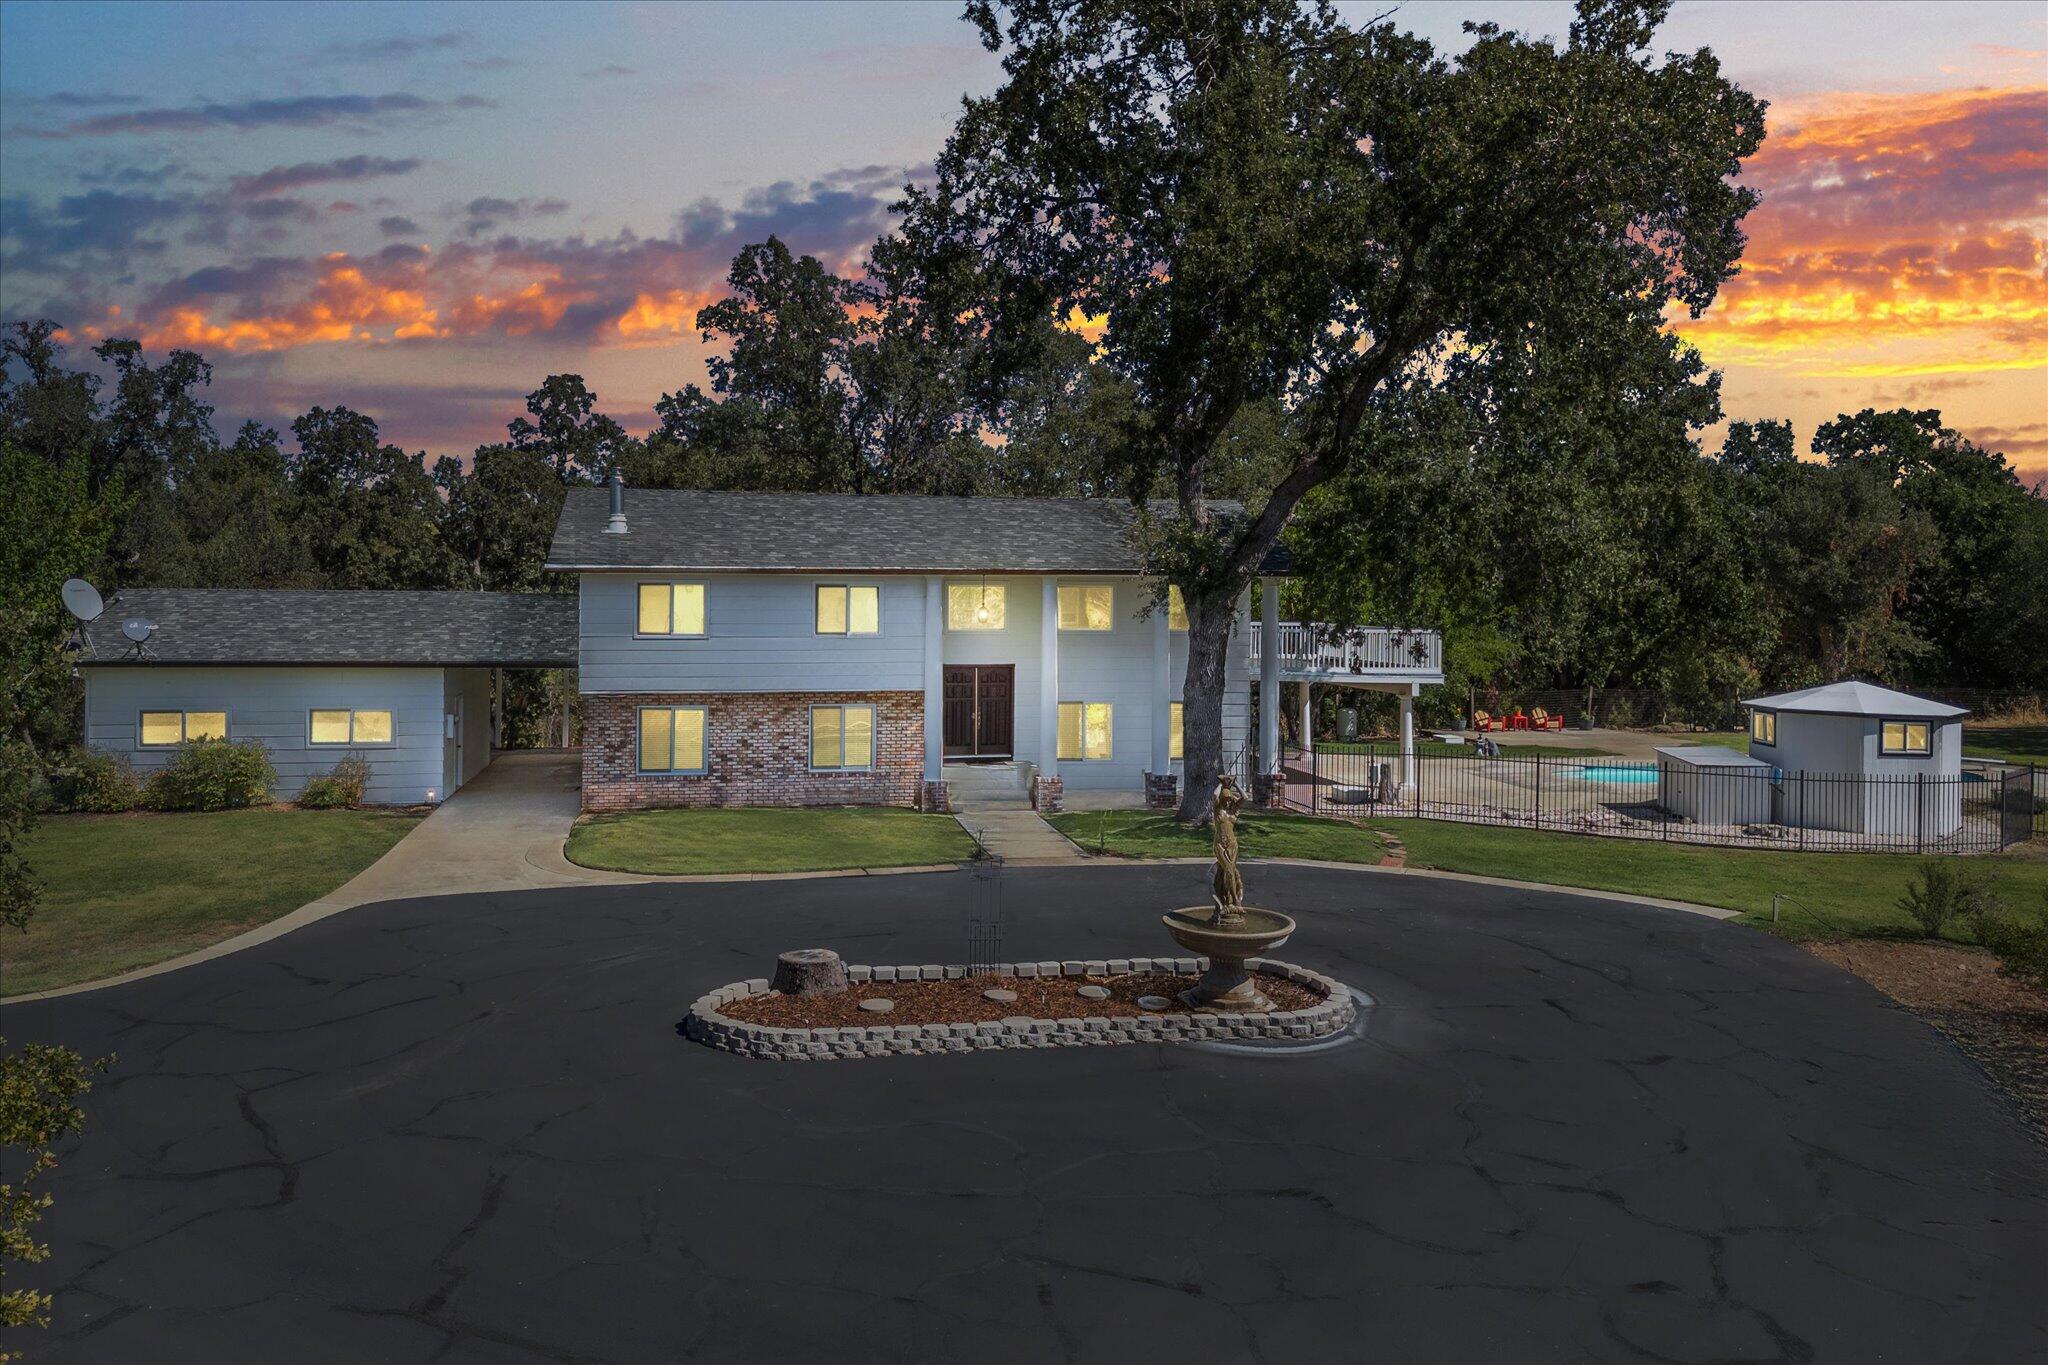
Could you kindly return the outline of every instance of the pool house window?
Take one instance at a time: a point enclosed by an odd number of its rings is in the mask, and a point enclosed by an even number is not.
[[[1114,627],[1114,590],[1112,584],[1060,586],[1057,591],[1058,628],[1063,631],[1108,632]]]
[[[1062,761],[1105,761],[1112,757],[1112,705],[1105,702],[1061,702],[1058,706],[1057,758]]]
[[[1927,756],[1931,754],[1931,726],[1927,721],[1886,720],[1881,723],[1881,754],[1889,756]]]
[[[393,741],[392,711],[333,708],[311,710],[309,720],[309,742],[314,745],[390,745]]]
[[[1006,614],[1006,585],[978,582],[949,584],[947,591],[947,629],[957,631],[984,630],[1001,630],[1005,628]]]
[[[879,588],[871,585],[817,585],[815,604],[815,630],[818,635],[870,635],[879,633]]]
[[[1775,746],[1776,724],[1776,712],[1757,710],[1751,712],[1750,729],[1751,739],[1756,743],[1768,746]]]
[[[145,747],[168,747],[190,740],[227,738],[227,714],[223,711],[168,711],[143,711],[140,715],[140,744]]]
[[[638,585],[636,633],[642,636],[669,637],[696,637],[705,635],[705,585],[697,582],[645,582]]]
[[[818,770],[865,770],[873,767],[874,709],[871,705],[819,705],[811,707],[811,768]]]
[[[703,774],[706,770],[706,709],[701,707],[646,707],[639,710],[639,769],[644,772],[679,774]]]

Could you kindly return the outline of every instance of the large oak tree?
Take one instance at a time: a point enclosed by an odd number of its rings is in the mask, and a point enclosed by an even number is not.
[[[1306,494],[1392,445],[1416,392],[1455,374],[1479,408],[1539,371],[1555,390],[1595,392],[1617,347],[1679,356],[1666,311],[1702,311],[1735,268],[1753,195],[1732,180],[1763,139],[1763,104],[1724,78],[1713,53],[1651,55],[1665,0],[1584,0],[1564,45],[1476,25],[1467,51],[1449,58],[1386,20],[1352,28],[1328,5],[1273,0],[974,0],[966,12],[1007,73],[994,95],[969,101],[938,162],[934,185],[908,194],[902,240],[929,296],[984,329],[988,353],[1026,363],[1049,318],[1100,320],[1102,360],[1131,383],[1142,420],[1131,423],[1130,494],[1171,496],[1179,512],[1149,525],[1148,545],[1157,574],[1181,587],[1190,612],[1183,819],[1202,819],[1221,761],[1221,701],[1234,606]],[[1240,517],[1210,505],[1226,440],[1246,409],[1278,402],[1293,419],[1293,456]]]

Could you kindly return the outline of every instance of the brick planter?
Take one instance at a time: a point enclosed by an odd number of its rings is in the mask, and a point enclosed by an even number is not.
[[[1171,772],[1163,773],[1145,772],[1144,779],[1146,806],[1155,809],[1177,809],[1179,798],[1179,778]]]
[[[696,999],[683,1026],[686,1037],[728,1053],[765,1060],[812,1061],[907,1055],[935,1055],[983,1050],[1114,1045],[1128,1043],[1321,1038],[1347,1029],[1357,1012],[1349,989],[1324,975],[1273,959],[1252,959],[1246,964],[1259,974],[1286,978],[1321,996],[1321,1003],[1304,1010],[1241,1014],[1178,1011],[1080,1019],[1017,1018],[995,1021],[790,1028],[748,1023],[722,1014],[721,1005],[769,991],[769,981],[759,978],[727,985]],[[995,976],[1098,976],[1166,972],[1193,979],[1208,967],[1207,958],[1140,958],[1130,960],[1015,963],[998,966]],[[848,966],[848,978],[853,983],[956,979],[968,974],[960,965]]]
[[[1031,792],[1031,807],[1042,814],[1060,812],[1063,808],[1063,779],[1058,776],[1048,777],[1034,777]]]

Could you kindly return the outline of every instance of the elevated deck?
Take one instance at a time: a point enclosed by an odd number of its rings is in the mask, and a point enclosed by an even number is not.
[[[1278,622],[1278,671],[1281,681],[1337,684],[1382,689],[1394,685],[1421,685],[1443,683],[1442,637],[1439,631],[1385,627],[1335,628],[1318,623]],[[1249,658],[1255,674],[1262,656],[1264,624],[1254,619],[1248,639]]]

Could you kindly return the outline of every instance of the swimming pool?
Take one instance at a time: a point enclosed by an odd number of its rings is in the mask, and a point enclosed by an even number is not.
[[[1570,775],[1578,780],[1614,785],[1636,786],[1655,785],[1658,780],[1658,767],[1654,764],[1603,763],[1582,765],[1572,770]]]

